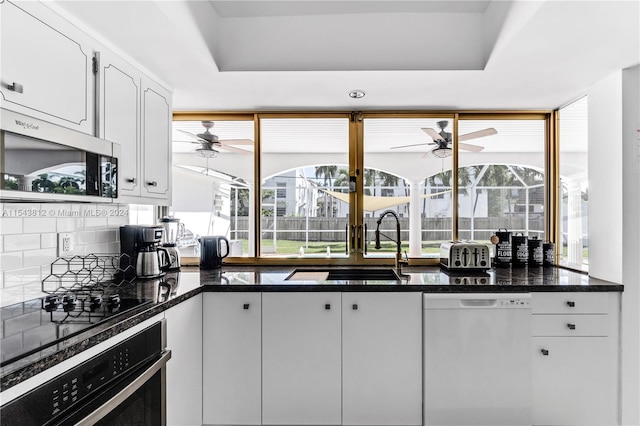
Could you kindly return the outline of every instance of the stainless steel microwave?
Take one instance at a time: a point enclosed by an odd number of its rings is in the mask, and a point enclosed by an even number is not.
[[[0,200],[86,201],[111,202],[118,197],[118,161],[119,145],[101,139],[11,111],[0,109]]]

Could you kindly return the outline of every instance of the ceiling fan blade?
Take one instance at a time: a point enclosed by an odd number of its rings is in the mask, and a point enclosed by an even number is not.
[[[481,146],[463,143],[458,143],[459,148],[468,151],[475,152],[479,152],[485,149],[483,148],[485,147]]]
[[[226,151],[235,153],[246,154],[251,154],[254,152],[243,149],[237,148],[233,146],[227,145],[216,145],[218,144],[214,145],[214,149],[222,151]]]
[[[390,149],[406,148],[408,147],[419,146],[426,145],[430,145],[433,143],[417,143],[419,144],[414,144],[399,146],[390,147]]]
[[[218,140],[219,143],[223,145],[254,145],[254,144],[253,140],[249,139],[226,139],[222,140]]]
[[[205,141],[203,139],[194,134],[180,129],[175,129],[178,131],[186,135],[195,142],[198,143],[202,143],[200,142]]]
[[[431,128],[421,128],[421,130],[422,130],[426,133],[435,141],[444,141],[444,140],[441,135]]]
[[[202,144],[202,142],[201,141],[189,140],[177,140],[175,139],[171,141],[174,143],[181,143],[198,144]]]
[[[459,136],[458,140],[461,141],[465,141],[471,139],[479,138],[497,134],[497,130],[494,128],[488,128],[486,129],[477,131],[469,133],[462,135]]]

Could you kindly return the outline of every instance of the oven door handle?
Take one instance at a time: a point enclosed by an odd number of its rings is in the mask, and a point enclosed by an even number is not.
[[[83,419],[76,423],[76,426],[92,425],[108,414],[116,407],[126,400],[130,396],[146,383],[154,374],[164,367],[171,357],[171,350],[165,350],[160,358],[133,381],[118,393]]]

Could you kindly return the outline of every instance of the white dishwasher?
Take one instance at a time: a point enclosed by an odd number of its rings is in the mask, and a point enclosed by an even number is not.
[[[510,426],[531,425],[532,364],[531,295],[526,293],[462,293],[434,294],[426,293],[424,297],[424,425],[429,426],[460,425],[506,425]]]

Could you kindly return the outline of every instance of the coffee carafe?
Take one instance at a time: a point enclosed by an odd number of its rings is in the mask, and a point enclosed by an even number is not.
[[[180,220],[176,218],[167,216],[161,219],[161,225],[164,229],[164,234],[162,240],[162,247],[166,249],[167,259],[167,265],[164,269],[171,270],[175,270],[179,269],[181,265],[179,248],[177,246],[177,241],[184,236],[185,230],[184,223],[180,223]]]
[[[163,269],[165,269],[168,265],[168,255],[167,251],[164,247],[148,246],[142,249],[138,254],[136,264],[136,273],[139,278],[156,278],[164,275]]]

